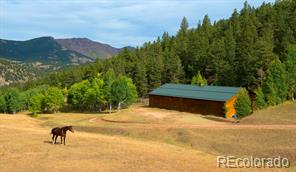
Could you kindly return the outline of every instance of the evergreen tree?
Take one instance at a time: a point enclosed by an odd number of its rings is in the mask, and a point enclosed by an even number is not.
[[[141,63],[137,63],[135,73],[134,82],[137,89],[137,91],[141,97],[144,97],[147,93],[147,77],[146,70],[145,66]]]
[[[255,42],[257,35],[256,27],[253,20],[252,21],[251,9],[248,3],[246,2],[245,1],[244,7],[241,12],[241,18],[240,22],[241,26],[241,30],[237,46],[237,58],[236,58],[238,62],[236,67],[236,71],[239,76],[242,76],[237,78],[237,85],[246,86],[250,86],[254,84],[256,80],[256,76],[257,72],[256,68],[254,68],[254,64],[257,62],[257,58],[255,55],[254,48]]]
[[[179,31],[178,32],[175,39],[177,47],[176,45],[175,49],[176,53],[178,57],[179,57],[182,62],[183,67],[184,65],[184,69],[187,73],[188,72],[191,70],[187,68],[190,66],[190,58],[191,58],[188,53],[189,44],[188,33],[188,29],[189,25],[187,20],[185,16],[182,20]]]
[[[266,107],[267,105],[265,101],[265,98],[262,90],[260,86],[259,88],[255,90],[256,97],[255,100],[255,104],[257,109],[262,109]]]
[[[288,95],[290,99],[294,100],[296,96],[296,45],[295,45],[293,46],[292,46],[288,49],[284,63],[286,67],[287,75]]]
[[[281,103],[286,100],[288,91],[287,79],[287,75],[286,73],[284,64],[283,64],[278,60],[274,60],[268,69],[266,79],[264,80],[262,88],[263,90],[263,92],[266,98],[266,102],[270,105],[275,105]]]
[[[160,43],[155,43],[155,45],[151,46],[149,49],[150,52],[149,53],[147,56],[147,76],[148,90],[151,90],[160,86],[161,84],[161,77],[163,68],[163,64],[162,51]]]
[[[276,93],[275,88],[272,77],[269,70],[268,72],[267,70],[267,76],[262,85],[262,90],[264,94],[265,98],[265,100],[269,106],[277,105],[276,104],[277,100],[276,96],[277,97]]]
[[[235,84],[237,76],[235,69],[234,71],[236,64],[237,66],[236,59],[236,53],[235,55],[236,47],[236,43],[233,31],[233,27],[230,25],[229,24],[229,29],[226,30],[224,34],[225,34],[224,44],[225,48],[225,63],[222,72],[225,74],[219,78],[218,76],[218,81],[222,79],[221,85],[231,86],[235,86]]]
[[[237,114],[240,118],[244,117],[250,114],[251,112],[251,101],[249,97],[248,93],[246,89],[240,89],[237,95],[237,97],[234,107],[235,105],[235,107]]]
[[[275,91],[276,93],[277,99],[276,103],[278,104],[281,103],[286,100],[287,96],[288,89],[287,82],[287,77],[285,69],[285,65],[278,60],[275,60],[271,65],[269,69],[272,79],[272,80],[274,84]]]
[[[200,72],[201,71],[199,71],[196,76],[193,77],[191,83],[192,85],[205,86],[207,85],[207,80],[204,78],[202,76]]]

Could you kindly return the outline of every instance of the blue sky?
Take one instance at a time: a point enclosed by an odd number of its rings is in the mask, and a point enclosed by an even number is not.
[[[63,38],[82,37],[109,44],[116,47],[121,47],[129,45],[134,46],[141,46],[144,42],[155,40],[157,36],[161,36],[164,31],[168,31],[171,34],[175,34],[179,27],[182,17],[186,16],[189,22],[190,27],[195,27],[200,20],[208,13],[212,21],[229,17],[235,8],[241,9],[245,0],[144,0],[44,0],[0,0],[0,38],[4,39],[19,40],[26,40],[42,36],[52,36],[56,38]],[[248,0],[249,4],[256,7],[262,4],[263,0]],[[265,0],[265,2],[274,2],[274,0]]]

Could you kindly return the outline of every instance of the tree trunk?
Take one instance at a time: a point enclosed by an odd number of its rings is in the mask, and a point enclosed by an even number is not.
[[[110,103],[109,106],[109,113],[113,112],[112,111],[112,103]]]
[[[119,102],[118,105],[118,110],[122,109],[121,108],[121,102]]]

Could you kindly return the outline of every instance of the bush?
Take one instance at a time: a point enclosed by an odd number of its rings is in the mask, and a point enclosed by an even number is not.
[[[248,93],[246,89],[242,88],[243,89],[240,89],[237,95],[237,98],[234,106],[235,106],[236,111],[238,116],[241,118],[246,116],[250,114],[251,112],[251,103]]]

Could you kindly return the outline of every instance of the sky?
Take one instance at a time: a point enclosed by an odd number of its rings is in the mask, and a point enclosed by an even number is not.
[[[234,9],[240,10],[243,6],[244,0],[0,0],[0,38],[12,40],[27,40],[38,37],[45,36],[51,36],[55,38],[87,38],[117,47],[132,46],[140,46],[145,42],[154,40],[165,32],[169,32],[170,35],[174,35],[178,31],[182,18],[185,16],[188,20],[190,27],[195,27],[203,18],[207,13],[212,21],[230,17]],[[251,6],[258,7],[264,2],[263,0],[247,0]],[[274,0],[264,0],[267,2],[274,2]]]

